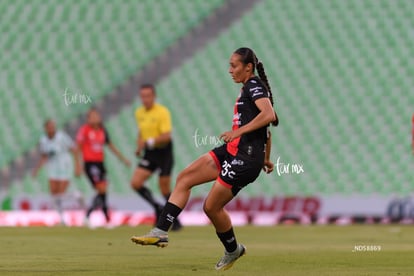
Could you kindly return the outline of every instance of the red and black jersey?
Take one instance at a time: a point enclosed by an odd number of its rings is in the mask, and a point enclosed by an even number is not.
[[[256,100],[262,98],[268,98],[271,96],[262,82],[259,77],[255,76],[248,80],[243,86],[234,106],[234,110],[232,130],[235,130],[253,120],[260,112],[255,103]],[[227,151],[235,157],[238,152],[247,154],[248,155],[261,155],[264,151],[267,138],[267,126],[265,126],[248,133],[247,133],[227,144]]]
[[[108,133],[104,127],[101,127],[96,129],[85,123],[79,130],[76,137],[76,141],[81,145],[83,160],[86,162],[104,162],[104,145],[110,143],[110,139]]]

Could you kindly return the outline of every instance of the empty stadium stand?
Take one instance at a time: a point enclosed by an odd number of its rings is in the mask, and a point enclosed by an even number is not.
[[[261,175],[255,183],[245,189],[248,195],[376,194],[399,195],[411,193],[414,187],[413,165],[414,161],[410,148],[410,126],[414,100],[414,51],[414,10],[410,9],[411,1],[360,1],[356,0],[278,1],[266,0],[261,2],[180,67],[157,83],[159,101],[168,106],[173,113],[176,165],[174,171],[175,175],[196,157],[215,146],[196,142],[194,136],[214,137],[231,128],[232,106],[241,86],[232,83],[227,71],[229,55],[241,45],[253,48],[265,66],[275,98],[275,107],[280,117],[280,126],[273,129],[273,161],[283,162],[278,171],[270,175]],[[104,71],[97,77],[83,74],[83,81],[93,81],[90,85],[80,81],[80,87],[87,87],[96,92],[108,91],[117,83],[122,81],[121,71],[126,70],[124,75],[139,70],[139,66],[124,67],[114,53],[109,54],[105,49],[115,48],[122,53],[127,48],[108,39],[106,46],[99,46],[95,54],[74,55],[88,68],[95,68],[93,60],[102,60],[98,67]],[[132,152],[136,131],[133,113],[139,103],[137,99],[107,123],[110,133],[123,152]],[[26,84],[14,81],[16,74],[8,73],[7,106],[1,113],[23,120],[12,107],[26,103],[27,110],[36,102],[36,110],[43,110],[47,104],[41,99],[23,96],[21,100],[11,92],[13,85],[21,91],[31,91]],[[107,166],[111,168],[109,177],[113,193],[125,194],[130,192],[129,183],[131,172],[108,153]],[[15,149],[15,140],[24,144],[19,128],[9,122],[2,130],[1,140]],[[76,63],[68,60],[60,70],[53,71],[50,79],[61,78],[71,87],[78,87],[78,77],[61,73]],[[33,182],[27,177],[15,185],[14,191],[39,192],[46,189],[41,184],[33,186]],[[115,27],[111,29],[114,36],[124,34],[114,41],[124,40],[139,29]],[[31,135],[39,123],[35,117],[27,121],[18,122],[31,126],[24,135]],[[153,29],[148,35],[152,39],[166,35],[169,31]],[[192,195],[203,195],[209,187],[197,187]],[[40,56],[27,71],[32,72],[44,56]],[[125,62],[139,54],[136,49],[125,57]],[[54,67],[56,58],[48,58],[49,70]],[[77,185],[86,191],[84,180],[76,180]],[[305,170],[298,173],[292,168],[298,164]],[[57,89],[62,80],[50,85],[51,90]],[[66,110],[61,101],[56,106],[56,110]],[[7,66],[17,68],[22,61]],[[54,103],[62,99],[47,98]],[[156,187],[154,178],[148,184]],[[65,58],[64,53],[58,53],[58,58]],[[281,172],[289,165],[288,173]],[[38,75],[47,77],[47,71]],[[184,26],[181,35],[186,32]]]

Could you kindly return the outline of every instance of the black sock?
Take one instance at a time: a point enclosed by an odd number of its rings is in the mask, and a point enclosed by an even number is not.
[[[99,195],[101,202],[102,210],[105,216],[107,222],[109,222],[110,218],[109,216],[108,209],[106,202],[106,193],[102,194]]]
[[[178,216],[181,213],[182,209],[177,206],[173,203],[167,202],[163,209],[159,218],[158,219],[157,225],[156,227],[164,231],[168,231],[174,221]]]
[[[155,210],[160,207],[160,204],[156,202],[153,196],[151,191],[147,188],[146,187],[142,187],[138,189],[136,189],[136,192],[140,195],[149,203],[150,203]]]
[[[229,231],[222,233],[218,233],[217,231],[217,235],[221,241],[225,248],[227,252],[234,252],[237,248],[237,243],[236,238],[234,234],[233,228],[232,227]]]
[[[96,208],[97,208],[101,206],[102,203],[101,198],[98,193],[94,198],[92,204],[88,210],[86,216],[88,219],[90,215]]]

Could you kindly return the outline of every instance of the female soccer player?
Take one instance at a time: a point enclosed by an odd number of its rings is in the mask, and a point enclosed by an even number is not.
[[[102,123],[100,114],[96,109],[92,108],[88,111],[87,120],[87,124],[83,125],[78,131],[76,138],[76,140],[81,151],[84,163],[84,169],[86,174],[97,193],[90,208],[87,210],[86,219],[88,221],[90,215],[96,208],[100,207],[104,213],[107,223],[111,220],[108,211],[106,199],[107,186],[106,175],[106,169],[104,165],[104,145],[108,145],[110,149],[126,166],[130,166],[130,162],[124,157],[110,140],[109,135]]]
[[[178,175],[176,185],[157,222],[157,226],[144,236],[133,236],[132,241],[139,244],[163,247],[168,245],[168,230],[176,218],[184,208],[189,198],[191,187],[216,180],[204,202],[204,211],[214,225],[218,237],[225,248],[225,254],[214,267],[218,270],[225,270],[231,267],[238,258],[245,254],[245,246],[237,243],[230,218],[223,207],[234,198],[241,189],[256,180],[262,168],[269,174],[273,169],[274,165],[270,160],[271,141],[268,126],[271,122],[275,127],[278,123],[278,118],[272,106],[273,102],[272,95],[263,65],[257,58],[252,50],[248,48],[239,48],[231,55],[229,72],[234,82],[244,84],[234,106],[232,130],[220,134],[225,144],[214,149],[193,162]],[[259,77],[255,76],[256,69]]]
[[[60,216],[61,224],[64,224],[62,205],[62,200],[66,191],[74,168],[76,177],[80,175],[80,164],[78,161],[78,151],[72,139],[63,131],[57,130],[55,122],[51,119],[45,120],[44,127],[45,133],[40,140],[40,148],[41,158],[32,172],[32,176],[36,177],[41,167],[46,164],[47,171],[49,182],[49,187],[53,200],[54,205]],[[73,161],[71,159],[71,153],[73,156]],[[74,162],[74,166],[72,166],[71,163]]]

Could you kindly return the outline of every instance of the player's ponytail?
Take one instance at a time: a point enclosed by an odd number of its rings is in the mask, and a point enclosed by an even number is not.
[[[273,97],[267,76],[264,69],[263,62],[259,61],[254,52],[251,48],[243,47],[238,49],[234,52],[241,56],[241,62],[246,65],[250,63],[254,66],[253,67],[252,69],[254,73],[256,68],[257,69],[258,75],[268,91],[270,96],[269,98],[272,105],[273,107],[274,103]],[[275,111],[275,115],[276,119],[272,123],[273,126],[277,126],[279,122],[279,121],[278,117]]]
[[[258,75],[261,80],[265,85],[267,90],[268,90],[270,97],[270,101],[273,107],[274,103],[273,96],[268,79],[264,69],[263,63],[259,60],[258,60],[256,56],[256,67],[258,74]],[[275,118],[276,118],[272,123],[273,126],[277,126],[279,122],[277,115],[275,111]]]

